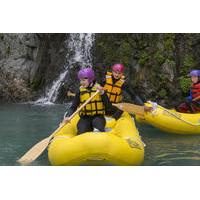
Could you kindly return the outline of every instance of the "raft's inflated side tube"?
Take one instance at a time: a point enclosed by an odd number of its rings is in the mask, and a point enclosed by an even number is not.
[[[128,113],[123,113],[122,117],[118,121],[112,120],[108,121],[107,126],[113,127],[111,131],[107,132],[89,132],[76,136],[77,131],[76,127],[78,119],[78,116],[74,119],[62,129],[59,131],[51,142],[48,149],[48,154],[49,160],[52,165],[139,165],[143,162],[144,158],[144,145],[140,138],[138,131],[135,126],[134,122]]]
[[[182,134],[200,134],[200,113],[192,114],[176,112],[175,110],[170,110],[158,105],[154,111],[150,112],[145,112],[145,114],[143,118],[138,117],[137,115],[136,120],[140,122],[144,122],[150,124],[155,127],[163,131],[171,133]],[[149,103],[145,103],[146,106],[151,106],[151,104]]]

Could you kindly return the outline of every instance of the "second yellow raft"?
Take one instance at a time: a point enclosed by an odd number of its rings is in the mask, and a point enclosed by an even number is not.
[[[185,113],[181,113],[174,110],[167,109],[163,107],[152,102],[148,103],[145,103],[145,105],[150,107],[154,106],[154,110],[151,112],[145,112],[144,117],[140,117],[138,116],[136,117],[137,121],[144,122],[150,124],[155,127],[163,131],[171,133],[182,134],[200,134],[200,113],[193,114]]]
[[[107,128],[110,128],[111,130],[107,132],[88,132],[80,135],[76,135],[77,129],[77,122],[80,117],[77,116],[68,124],[63,127],[55,136],[51,142],[48,149],[48,154],[49,160],[52,165],[119,165],[123,166],[130,165],[139,165],[143,162],[144,158],[144,144],[141,139],[139,133],[131,116],[127,113],[123,113],[122,117],[118,121],[112,120],[107,122]]]

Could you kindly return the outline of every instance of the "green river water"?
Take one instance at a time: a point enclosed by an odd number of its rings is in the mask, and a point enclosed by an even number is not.
[[[58,126],[60,121],[61,121],[66,110],[66,105],[48,105],[42,106],[30,104],[10,104],[8,105],[4,104],[0,106],[0,166],[16,166],[20,165],[15,161],[18,159],[36,143],[50,135]],[[184,136],[164,133],[148,125],[137,124],[141,137],[146,145],[145,150],[145,157],[143,165],[148,166],[161,166],[159,165],[175,166],[184,165],[188,166],[195,165],[200,165],[200,135],[188,136]],[[31,164],[33,166],[46,166],[50,165],[47,156],[47,151],[45,151],[38,159]]]

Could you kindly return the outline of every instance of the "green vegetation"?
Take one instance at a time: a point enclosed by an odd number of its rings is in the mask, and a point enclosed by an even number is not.
[[[165,50],[170,51],[174,50],[174,46],[176,46],[174,44],[175,34],[165,34],[167,35],[163,35],[165,36],[164,39],[164,46]]]
[[[189,73],[190,70],[193,69],[196,64],[194,58],[191,54],[187,54],[184,59],[183,65],[184,65],[181,69],[181,73],[183,76]]]
[[[174,98],[178,96],[181,98],[181,92],[187,94],[190,87],[191,82],[187,75],[191,69],[195,68],[196,64],[200,62],[198,54],[199,52],[194,50],[200,48],[200,35],[167,33],[168,34],[99,34],[95,42],[96,53],[97,57],[94,62],[101,63],[105,65],[110,65],[116,62],[122,62],[126,67],[127,65],[126,71],[133,73],[131,80],[131,84],[133,88],[138,88],[142,95],[150,99],[160,100],[164,99],[172,102]],[[149,93],[149,97],[145,95]],[[192,44],[198,45],[195,47]]]
[[[180,74],[182,75],[179,78],[181,88],[184,94],[188,94],[188,92],[191,86],[191,81],[189,77],[188,76],[189,73],[191,69],[194,69],[194,67],[196,64],[194,58],[191,54],[187,54],[184,59],[183,66],[181,69]]]
[[[119,57],[124,59],[120,59],[124,61],[122,62],[127,66],[129,65],[131,56],[131,47],[129,43],[127,42],[123,42],[120,47],[119,56]]]
[[[166,89],[162,88],[158,93],[158,95],[161,99],[162,98],[166,97],[167,93]]]
[[[147,52],[143,52],[140,56],[139,61],[138,59],[138,63],[142,66],[145,65],[145,64],[150,58],[148,53]]]
[[[153,57],[158,63],[160,65],[164,63],[165,59],[161,52],[158,50],[154,55],[154,57]]]
[[[184,93],[186,94],[186,92],[187,94],[191,86],[191,82],[190,78],[188,78],[180,77],[180,85],[183,92]]]

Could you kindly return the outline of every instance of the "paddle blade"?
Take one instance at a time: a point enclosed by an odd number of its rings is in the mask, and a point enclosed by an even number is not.
[[[144,106],[141,106],[129,103],[120,103],[116,104],[113,104],[113,106],[115,106],[119,109],[126,112],[137,115],[143,116],[144,114]]]
[[[74,97],[75,95],[76,94],[69,91],[67,93],[68,98],[69,97]]]
[[[39,157],[42,153],[47,147],[52,137],[53,136],[49,136],[33,146],[30,150],[26,153],[18,160],[16,161],[23,165],[27,165],[29,164]]]

